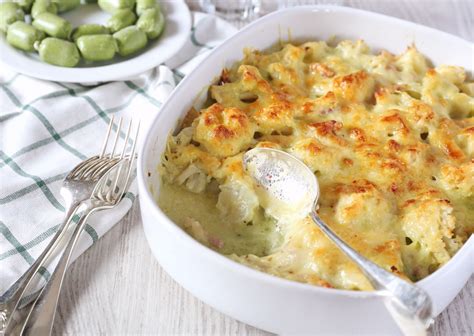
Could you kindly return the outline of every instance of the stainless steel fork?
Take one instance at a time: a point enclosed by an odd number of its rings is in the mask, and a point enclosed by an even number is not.
[[[71,255],[89,216],[94,212],[115,207],[122,199],[129,187],[130,177],[134,167],[134,163],[136,159],[136,144],[140,125],[136,126],[135,136],[129,154],[126,153],[127,145],[130,138],[130,133],[133,122],[130,122],[125,139],[122,152],[120,156],[120,160],[116,168],[102,177],[94,190],[90,199],[84,202],[84,213],[76,227],[72,236],[68,243],[60,260],[48,283],[43,289],[28,316],[24,322],[21,334],[27,333],[35,336],[50,335],[52,330],[57,305],[64,278],[69,262]]]
[[[60,192],[65,201],[65,219],[61,225],[53,238],[43,252],[30,267],[25,274],[16,281],[0,298],[0,335],[4,334],[9,336],[14,326],[13,321],[15,314],[19,308],[21,300],[41,267],[45,265],[52,253],[64,238],[72,218],[77,211],[81,202],[90,198],[97,183],[104,174],[120,161],[120,156],[115,157],[109,154],[105,154],[110,133],[112,129],[114,120],[112,118],[109,125],[102,149],[101,153],[82,162],[75,167],[66,177],[61,188]]]

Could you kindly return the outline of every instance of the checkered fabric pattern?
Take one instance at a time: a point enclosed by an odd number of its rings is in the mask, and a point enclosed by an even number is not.
[[[142,123],[142,134],[152,118],[158,113],[163,102],[178,82],[203,59],[210,50],[236,30],[229,24],[215,17],[199,13],[193,13],[193,25],[188,42],[180,52],[166,64],[153,69],[131,80],[105,83],[93,86],[43,81],[12,72],[0,65],[0,294],[4,293],[28,268],[47,245],[62,221],[65,211],[59,191],[64,178],[71,169],[82,160],[98,153],[111,116],[140,119]],[[138,193],[134,184],[120,205],[112,210],[100,212],[91,216],[75,252],[74,259],[95,242],[127,213]],[[43,281],[49,277],[51,270],[41,269]]]

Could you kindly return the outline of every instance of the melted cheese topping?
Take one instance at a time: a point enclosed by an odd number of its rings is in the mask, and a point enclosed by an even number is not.
[[[330,287],[366,290],[372,288],[359,269],[330,242],[308,218],[296,219],[284,227],[276,224],[267,217],[257,188],[242,169],[242,155],[248,149],[261,146],[281,149],[301,159],[318,177],[321,189],[319,216],[347,242],[362,254],[386,269],[410,280],[418,280],[430,274],[450,259],[474,231],[474,83],[467,82],[464,69],[454,66],[433,67],[413,46],[397,57],[386,51],[373,55],[363,41],[342,41],[333,48],[322,42],[309,42],[298,46],[287,44],[277,51],[265,53],[248,49],[243,60],[230,69],[223,70],[219,83],[210,88],[211,102],[199,112],[192,110],[185,119],[178,135],[170,137],[160,170],[165,185],[158,202],[167,214],[198,240],[237,261],[259,270],[292,280]],[[186,206],[178,206],[184,194],[187,200]]]

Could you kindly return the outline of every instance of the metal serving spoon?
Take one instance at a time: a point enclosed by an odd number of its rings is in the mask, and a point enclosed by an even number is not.
[[[245,153],[243,160],[244,169],[259,185],[257,191],[262,200],[262,205],[271,216],[280,219],[289,212],[294,216],[305,217],[309,214],[317,226],[350,258],[356,263],[375,289],[382,291],[387,298],[386,305],[397,323],[404,333],[408,335],[424,335],[432,320],[432,308],[431,299],[424,290],[392,274],[365,258],[348,245],[330,228],[325,224],[317,214],[319,193],[319,185],[316,177],[310,169],[302,162],[293,156],[283,151],[267,148],[255,148]]]

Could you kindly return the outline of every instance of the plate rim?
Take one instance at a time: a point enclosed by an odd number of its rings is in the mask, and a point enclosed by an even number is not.
[[[182,17],[179,21],[178,35],[173,43],[174,47],[172,51],[159,62],[153,61],[158,51],[154,48],[159,48],[159,44],[143,53],[117,63],[109,64],[101,66],[82,68],[71,68],[55,66],[22,55],[21,59],[17,53],[21,54],[26,53],[6,46],[5,33],[0,38],[0,63],[18,73],[39,79],[57,82],[74,83],[90,83],[105,82],[125,80],[147,71],[167,61],[177,54],[184,46],[189,36],[192,26],[192,17],[191,12],[184,0],[166,0],[161,2],[165,2],[167,6],[173,6],[172,12],[177,13]],[[175,38],[171,36],[168,38]]]

